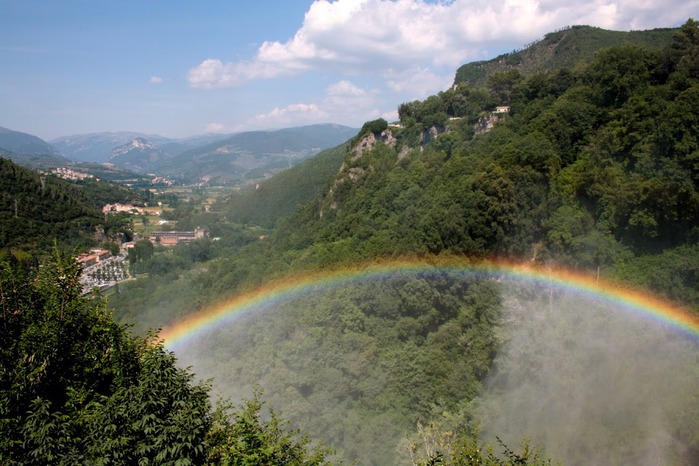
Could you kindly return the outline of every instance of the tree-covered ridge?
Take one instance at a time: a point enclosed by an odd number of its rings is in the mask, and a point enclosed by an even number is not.
[[[125,225],[122,218],[115,217],[105,218],[101,212],[102,205],[109,202],[146,199],[147,195],[112,183],[90,179],[73,183],[50,175],[42,175],[0,157],[0,250],[12,250],[15,257],[30,255],[42,255],[51,249],[55,242],[62,246],[83,248],[94,245],[101,241],[114,240],[118,234],[129,230],[128,221]]]
[[[550,260],[592,269],[613,267],[649,254],[661,254],[670,248],[696,245],[699,221],[697,101],[699,80],[697,23],[690,19],[675,35],[672,45],[660,51],[629,45],[604,50],[586,67],[523,78],[519,74],[495,75],[488,89],[474,89],[463,85],[424,100],[400,106],[402,128],[390,128],[397,142],[378,144],[360,153],[349,152],[342,169],[324,196],[324,204],[309,206],[302,215],[289,220],[292,234],[278,233],[292,250],[300,250],[304,261],[324,261],[334,257],[352,261],[378,255],[455,253],[473,256],[502,256]],[[473,136],[477,112],[468,108],[476,102],[487,111],[506,98],[510,103],[510,111],[489,133]],[[415,148],[413,143],[431,130],[438,135],[432,143]]]
[[[257,225],[268,228],[273,227],[278,219],[291,215],[301,206],[311,201],[325,188],[328,179],[335,175],[339,169],[346,150],[345,144],[323,151],[311,159],[306,160],[282,172],[270,179],[241,193],[235,193],[217,200],[217,209],[240,223]]]
[[[494,73],[510,71],[516,69],[526,76],[554,71],[566,68],[573,68],[578,64],[592,61],[596,53],[605,48],[627,44],[635,44],[643,47],[662,48],[669,44],[676,29],[665,28],[641,31],[614,31],[588,26],[572,26],[547,34],[544,38],[529,45],[523,49],[504,54],[490,60],[467,63],[457,69],[454,84],[466,83],[472,86],[484,86],[489,76]]]
[[[95,204],[77,188],[66,182],[51,176],[44,176],[19,166],[5,159],[0,159],[0,183],[2,184],[0,204],[0,249],[27,245],[34,250],[49,250],[55,238],[66,244],[78,244],[93,233],[101,218],[100,212]]]

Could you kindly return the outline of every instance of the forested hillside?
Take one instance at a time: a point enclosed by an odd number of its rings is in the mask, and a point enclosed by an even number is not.
[[[672,45],[660,51],[629,45],[602,50],[592,63],[575,71],[565,70],[525,78],[510,72],[494,85],[484,89],[462,85],[422,101],[400,105],[401,128],[389,128],[393,142],[376,144],[368,150],[350,152],[321,204],[309,205],[302,214],[289,220],[288,234],[278,234],[286,250],[299,251],[301,261],[322,263],[330,258],[353,261],[382,255],[455,253],[473,256],[500,256],[556,262],[587,269],[617,272],[640,257],[661,259],[676,248],[683,248],[683,254],[696,257],[699,219],[697,104],[699,100],[697,24],[691,20],[677,33]],[[699,304],[690,289],[674,285],[672,290],[655,288],[697,308]],[[485,117],[499,120],[489,132],[476,135]],[[678,278],[694,273],[672,267],[658,272]],[[509,101],[508,114],[488,117],[488,112]]]
[[[592,61],[598,51],[605,48],[627,44],[632,44],[657,49],[663,48],[669,44],[676,29],[669,28],[639,31],[614,31],[588,26],[571,26],[558,31],[546,34],[544,38],[529,45],[525,48],[501,55],[490,60],[473,62],[462,65],[456,72],[455,84],[464,83],[474,86],[485,86],[491,74],[517,70],[525,76],[559,70],[565,68],[571,69],[580,64]]]
[[[657,49],[628,44],[599,51],[589,64],[528,76],[516,72],[494,73],[486,87],[458,86],[423,100],[399,106],[400,126],[378,120],[367,123],[348,147],[338,172],[328,180],[320,194],[289,216],[278,219],[274,230],[257,238],[238,223],[254,221],[249,205],[258,205],[260,222],[269,225],[289,207],[268,209],[281,194],[263,200],[257,192],[242,195],[240,211],[221,202],[218,219],[205,217],[222,234],[219,242],[189,245],[154,254],[149,279],[136,282],[110,298],[119,316],[138,323],[138,330],[164,325],[279,277],[301,275],[307,271],[405,256],[436,260],[442,257],[503,258],[535,264],[552,264],[634,284],[671,299],[698,313],[699,225],[698,157],[699,151],[699,25],[691,19],[676,32],[667,48]],[[375,449],[378,443],[397,451],[395,433],[443,415],[441,424],[419,426],[417,436],[443,438],[454,425],[462,434],[478,427],[472,412],[486,377],[491,373],[497,350],[508,341],[497,328],[505,298],[492,282],[464,284],[417,276],[399,281],[347,289],[250,324],[248,337],[227,329],[202,352],[212,373],[227,374],[225,386],[248,390],[258,379],[269,383],[270,397],[314,429],[312,435],[329,436],[348,458],[381,465],[392,454]],[[697,457],[696,416],[689,415],[669,435],[688,446],[673,462],[690,465]],[[585,446],[567,445],[578,463],[616,434],[642,442],[642,436],[630,426],[628,432],[595,432],[595,440]],[[617,441],[618,451],[607,451],[609,464],[637,458],[646,450],[630,451]],[[323,420],[313,406],[346,406],[350,412],[329,410],[338,416]],[[376,386],[372,363],[378,363],[390,381]],[[452,361],[479,361],[468,367],[451,367]],[[458,350],[479,354],[464,359],[449,352]],[[683,405],[684,412],[697,413],[697,405]],[[559,328],[569,339],[576,327]],[[312,192],[310,185],[297,180],[301,190]],[[393,385],[405,388],[400,394],[389,393]],[[449,393],[459,398],[459,405],[450,405]],[[683,374],[697,374],[689,362]],[[358,429],[363,424],[371,425],[370,433]],[[533,364],[536,351],[527,346]],[[453,383],[471,377],[462,387]],[[368,407],[382,405],[378,414]],[[496,114],[497,106],[510,107]]]
[[[316,465],[325,464],[325,450],[308,448],[308,440],[284,429],[284,422],[265,410],[266,420],[262,420],[262,403],[255,397],[235,409],[227,405],[212,407],[206,384],[194,382],[192,374],[176,366],[176,358],[153,336],[143,339],[130,336],[126,328],[115,323],[105,301],[99,298],[81,296],[78,266],[73,257],[57,253],[39,269],[27,270],[0,262],[0,343],[0,463],[7,465],[44,464],[62,465],[89,464],[271,464]]]
[[[49,250],[55,238],[62,243],[77,245],[91,235],[94,229],[101,219],[100,210],[80,190],[53,177],[43,177],[36,173],[12,163],[4,159],[0,159],[0,178],[2,185],[2,193],[0,245],[3,249],[13,247],[26,245],[35,250]]]
[[[142,199],[146,197],[144,193],[138,193],[117,184],[89,179],[74,183],[49,175],[42,175],[0,157],[0,180],[2,197],[0,201],[0,250],[7,254],[11,249],[13,256],[31,261],[32,256],[44,256],[56,244],[68,248],[84,248],[108,241],[116,240],[118,235],[129,231],[128,223],[117,217],[104,218],[100,208],[108,202]]]
[[[269,180],[241,193],[235,193],[217,200],[217,209],[239,223],[250,224],[255,224],[266,227],[273,227],[278,219],[291,215],[302,205],[306,204],[320,194],[321,190],[326,187],[328,180],[336,174],[340,167],[347,148],[346,143],[334,148],[326,150],[311,159],[302,162],[280,173]]]

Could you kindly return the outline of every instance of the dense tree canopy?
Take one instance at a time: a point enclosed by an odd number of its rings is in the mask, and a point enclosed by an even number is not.
[[[74,258],[57,253],[38,270],[27,271],[0,262],[0,380],[0,463],[5,464],[47,464],[64,465],[87,464],[263,464],[254,461],[273,447],[276,455],[283,455],[287,462],[277,462],[274,455],[267,458],[274,464],[307,465],[324,463],[324,450],[309,451],[304,440],[297,444],[296,433],[281,430],[282,422],[274,419],[268,425],[261,420],[261,405],[255,397],[235,412],[225,405],[213,410],[210,405],[208,384],[195,382],[193,374],[178,367],[173,353],[166,351],[155,335],[145,339],[133,338],[123,326],[115,322],[103,298],[82,296],[78,280],[80,271]],[[255,443],[249,443],[252,435],[259,436]]]

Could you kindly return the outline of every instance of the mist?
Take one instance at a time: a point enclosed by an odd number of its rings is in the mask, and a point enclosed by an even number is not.
[[[419,353],[423,347],[441,339],[450,325],[477,309],[486,289],[497,289],[500,311],[494,331],[498,349],[491,374],[484,379],[482,394],[469,404],[474,407],[468,417],[477,423],[483,440],[497,445],[496,436],[513,449],[526,439],[546,456],[568,465],[611,464],[696,464],[699,410],[699,344],[688,336],[639,315],[637,311],[590,296],[528,281],[467,280],[451,277],[447,285],[442,275],[429,283],[424,278],[330,289],[243,316],[176,351],[182,365],[191,367],[199,378],[213,378],[213,397],[224,396],[236,403],[252,395],[255,386],[260,387],[267,405],[304,432],[338,450],[338,458],[364,465],[411,464],[400,443],[415,430],[412,414],[424,421],[426,414],[459,409],[470,399],[445,400],[440,391],[432,407],[412,406],[409,390],[428,392],[431,379],[444,371],[443,364],[455,366],[472,363],[468,355],[463,361],[440,357],[438,353]],[[434,313],[436,295],[454,309],[448,316],[436,320],[442,327],[429,326],[431,335],[405,332],[413,318],[405,316],[405,303],[425,314]],[[387,351],[377,346],[377,333],[384,331],[400,345]],[[478,340],[481,331],[461,327],[453,342]],[[407,389],[390,391],[395,381],[405,381]],[[386,320],[375,321],[375,313],[386,313]],[[394,356],[400,350],[408,359]],[[446,376],[449,385],[460,384]],[[396,323],[388,329],[389,317]]]
[[[666,464],[698,464],[698,452],[687,445],[697,437],[696,420],[699,416],[699,346],[687,336],[631,309],[601,299],[544,287],[523,290],[522,286],[508,286],[504,303],[503,346],[495,361],[496,373],[488,381],[480,416],[487,437],[491,440],[497,435],[507,444],[512,445],[529,436],[531,444],[543,447],[548,455],[569,465],[610,464],[661,465]]]

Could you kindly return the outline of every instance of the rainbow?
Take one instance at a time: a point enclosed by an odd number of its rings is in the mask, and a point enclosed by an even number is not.
[[[473,262],[463,258],[434,258],[430,260],[418,259],[387,260],[383,262],[349,266],[335,269],[304,272],[294,276],[276,280],[241,294],[216,306],[192,314],[164,328],[159,335],[166,347],[174,349],[196,339],[217,328],[231,324],[237,318],[288,300],[341,285],[390,277],[398,273],[450,273],[485,277],[517,279],[525,282],[544,283],[556,288],[604,300],[616,308],[623,308],[640,317],[651,320],[685,334],[699,341],[699,316],[668,301],[653,296],[645,292],[598,280],[595,276],[560,268],[535,266],[531,264],[500,261]]]

